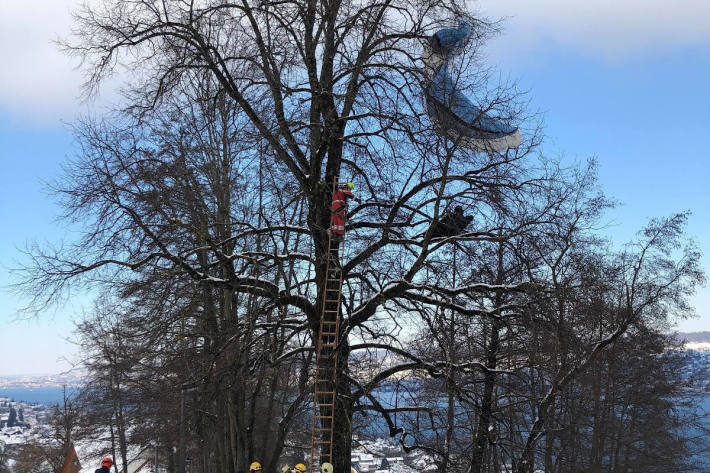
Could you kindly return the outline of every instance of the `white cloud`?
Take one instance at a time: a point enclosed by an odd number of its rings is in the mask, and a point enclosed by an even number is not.
[[[71,118],[79,109],[80,86],[83,80],[80,72],[73,69],[77,61],[61,53],[53,42],[60,36],[67,37],[71,27],[70,11],[77,4],[76,0],[45,0],[39,1],[5,0],[0,2],[0,108],[14,116],[44,123],[55,123],[62,118]]]
[[[481,12],[492,18],[507,17],[504,36],[492,47],[497,50],[504,49],[506,53],[523,54],[540,41],[552,41],[582,50],[586,53],[614,60],[695,44],[710,44],[710,0],[685,0],[673,2],[666,0],[588,0],[478,0],[475,5]],[[67,37],[71,27],[70,11],[76,7],[78,0],[0,0],[0,109],[17,116],[47,123],[54,123],[61,118],[70,118],[83,107],[78,100],[83,79],[80,71],[75,70],[76,60],[61,53],[53,42],[58,37]]]
[[[480,12],[492,18],[507,17],[503,41],[507,50],[526,49],[541,41],[551,41],[583,50],[585,53],[613,60],[619,60],[638,55],[647,55],[659,50],[667,50],[692,45],[710,45],[710,0],[684,0],[672,2],[665,0],[593,0],[589,1],[569,0],[479,0],[474,4]]]

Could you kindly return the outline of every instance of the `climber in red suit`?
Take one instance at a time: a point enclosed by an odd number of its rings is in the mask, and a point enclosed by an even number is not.
[[[333,194],[331,206],[331,236],[333,240],[338,242],[343,241],[345,233],[345,228],[347,204],[348,199],[354,198],[352,199],[358,200],[352,192],[354,185],[351,181],[335,190]]]

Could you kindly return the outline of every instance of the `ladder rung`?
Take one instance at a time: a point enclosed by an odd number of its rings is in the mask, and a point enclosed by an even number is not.
[[[333,419],[333,418],[332,414],[331,416],[325,416],[319,415],[315,417],[318,419]]]

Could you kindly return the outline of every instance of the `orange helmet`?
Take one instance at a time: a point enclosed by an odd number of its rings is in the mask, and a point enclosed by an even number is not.
[[[106,457],[101,461],[101,465],[103,466],[105,465],[109,467],[114,463],[110,457]]]

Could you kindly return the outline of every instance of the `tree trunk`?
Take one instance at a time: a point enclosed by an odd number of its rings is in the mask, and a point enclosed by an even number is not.
[[[336,387],[336,406],[334,414],[333,433],[333,460],[334,472],[338,473],[345,472],[350,472],[351,468],[352,429],[353,401],[351,394],[351,389],[348,376],[349,345],[346,340],[342,340],[339,352]]]
[[[494,408],[493,392],[495,387],[496,377],[495,373],[491,371],[486,371],[484,377],[484,391],[481,406],[479,421],[476,433],[471,465],[471,473],[482,473],[483,471],[485,454],[490,442],[490,434],[491,421]],[[497,355],[499,347],[499,340],[500,322],[494,319],[487,351],[486,365],[488,369],[495,370],[497,365]]]

